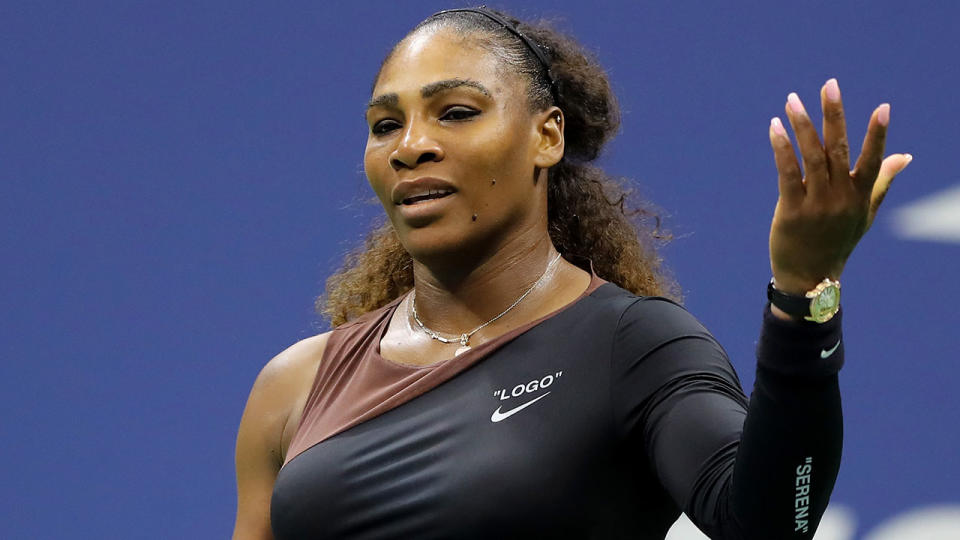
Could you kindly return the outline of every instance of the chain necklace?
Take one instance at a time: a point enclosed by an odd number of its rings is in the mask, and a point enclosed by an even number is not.
[[[433,339],[443,343],[459,343],[460,347],[455,351],[455,355],[459,355],[471,349],[469,341],[473,334],[502,317],[514,308],[539,285],[540,285],[556,262],[560,259],[561,255],[558,253],[556,257],[550,262],[538,280],[504,311],[469,332],[460,334],[460,336],[455,338],[449,338],[442,336],[437,332],[426,327],[420,319],[417,313],[415,303],[415,288],[411,294],[409,304],[410,304],[413,317],[420,328]]]

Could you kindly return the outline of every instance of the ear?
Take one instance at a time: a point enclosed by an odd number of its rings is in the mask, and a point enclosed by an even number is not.
[[[534,163],[535,167],[546,169],[560,162],[564,154],[564,129],[565,121],[562,110],[555,105],[545,110],[534,114],[534,121],[537,128]]]

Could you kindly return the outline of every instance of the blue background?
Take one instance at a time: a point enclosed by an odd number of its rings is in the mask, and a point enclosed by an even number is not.
[[[362,112],[377,65],[393,43],[433,10],[462,5],[443,2],[65,2],[0,4],[0,306],[0,419],[3,427],[0,537],[9,538],[223,538],[232,530],[235,508],[233,453],[236,430],[249,389],[263,363],[293,342],[327,329],[312,313],[313,299],[346,250],[358,242],[378,212],[361,168],[366,129]],[[769,272],[767,239],[778,186],[766,131],[771,116],[782,116],[786,93],[796,90],[815,116],[820,85],[835,75],[844,95],[852,146],[858,150],[870,111],[882,101],[893,104],[887,152],[911,152],[916,160],[895,182],[875,225],[852,256],[843,276],[847,365],[841,373],[846,429],[844,461],[832,500],[854,511],[860,534],[910,507],[959,502],[957,309],[960,244],[901,237],[894,225],[897,208],[958,185],[956,135],[960,7],[946,2],[669,3],[542,1],[503,5],[521,17],[555,16],[607,66],[624,111],[622,132],[601,161],[609,171],[637,179],[640,192],[663,208],[676,239],[663,253],[684,289],[687,307],[724,343],[747,389],[752,385],[755,345]]]

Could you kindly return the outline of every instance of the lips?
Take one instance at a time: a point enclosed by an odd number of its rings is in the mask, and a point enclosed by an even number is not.
[[[414,195],[403,199],[402,204],[407,205],[412,205],[423,201],[441,198],[452,194],[452,191],[440,190],[429,190],[427,193]]]
[[[450,182],[436,178],[424,177],[413,180],[400,182],[394,188],[392,192],[392,199],[395,204],[400,205],[410,206],[432,200],[444,198],[456,192],[456,188]]]

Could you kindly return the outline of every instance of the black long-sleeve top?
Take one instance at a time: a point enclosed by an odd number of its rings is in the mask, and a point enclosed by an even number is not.
[[[384,539],[564,538],[579,539],[662,539],[681,511],[713,539],[811,539],[832,491],[840,462],[842,425],[837,373],[843,362],[840,313],[825,324],[779,320],[765,307],[757,354],[757,377],[749,403],[722,346],[686,309],[664,298],[635,296],[608,282],[565,309],[527,329],[457,375],[405,403],[313,445],[285,464],[277,478],[270,511],[275,538]],[[365,330],[381,336],[394,303]]]

